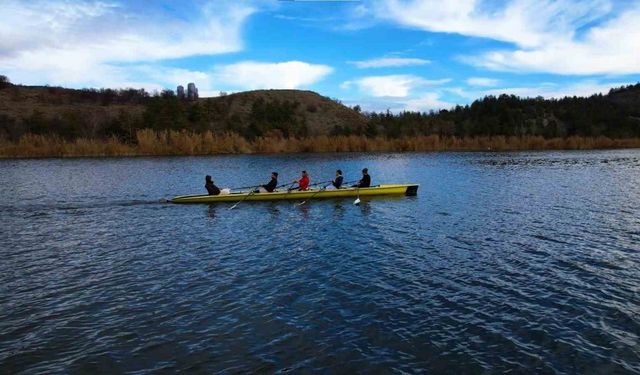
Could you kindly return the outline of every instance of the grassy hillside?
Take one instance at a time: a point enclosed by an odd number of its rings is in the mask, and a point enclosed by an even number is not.
[[[487,96],[470,104],[436,112],[364,113],[345,106],[339,102],[310,91],[292,90],[257,90],[192,101],[178,98],[170,89],[151,95],[143,90],[73,89],[12,85],[0,77],[0,156],[159,155],[178,155],[257,152],[364,151],[473,150],[572,149],[640,147],[640,84],[613,89],[608,94],[547,100],[542,98],[521,98],[511,95]]]
[[[200,99],[199,103],[206,112],[209,106],[216,108],[226,105],[226,109],[221,110],[218,125],[222,128],[240,124],[241,132],[256,126],[263,126],[262,133],[278,128],[278,121],[285,121],[290,120],[297,121],[307,129],[302,131],[307,135],[327,135],[337,127],[347,127],[358,129],[366,127],[366,118],[359,113],[335,101],[311,91],[291,90],[258,90],[233,94],[222,97],[207,99]],[[279,114],[277,109],[281,109]],[[289,114],[292,118],[288,119]]]
[[[134,140],[135,132],[140,129],[169,130],[211,131],[215,133],[234,132],[250,139],[265,135],[277,135],[282,137],[325,135],[331,133],[334,128],[362,129],[366,124],[366,117],[333,100],[310,91],[290,90],[263,90],[244,92],[212,98],[202,98],[196,101],[189,101],[177,98],[171,91],[165,91],[156,96],[151,96],[143,90],[99,90],[89,89],[79,90],[50,87],[7,85],[0,89],[0,136],[16,140],[25,134],[56,134],[66,139],[118,137],[123,140]]]

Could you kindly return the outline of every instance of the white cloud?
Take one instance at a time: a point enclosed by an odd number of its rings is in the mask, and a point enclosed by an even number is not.
[[[255,10],[248,2],[206,2],[196,7],[188,3],[173,7],[171,13],[163,12],[162,7],[144,4],[144,12],[134,8],[133,3],[75,2],[60,0],[42,0],[31,2],[8,0],[3,5],[3,21],[0,25],[0,71],[16,83],[61,85],[75,87],[140,87],[150,90],[158,90],[163,87],[174,88],[178,84],[196,82],[203,96],[215,94],[220,90],[270,88],[296,88],[310,85],[332,72],[331,67],[298,61],[271,63],[248,61],[218,66],[205,70],[193,70],[163,66],[164,60],[202,55],[213,55],[239,51],[243,48],[241,30],[244,23]]]
[[[401,25],[436,32],[455,33],[464,35],[488,38],[513,43],[525,47],[537,46],[552,40],[559,35],[572,35],[577,27],[584,25],[612,10],[609,2],[604,0],[584,0],[580,1],[562,0],[514,0],[504,3],[504,8],[496,9],[493,2],[477,0],[453,0],[445,2],[437,0],[385,0],[378,3],[371,9],[376,17],[392,21]]]
[[[242,47],[241,28],[244,22],[255,10],[244,3],[212,2],[193,10],[189,5],[175,6],[193,17],[183,19],[166,14],[159,8],[148,7],[144,13],[132,8],[130,4],[97,2],[73,2],[57,0],[27,2],[12,0],[5,0],[2,5],[3,21],[0,25],[0,70],[16,83],[35,84],[55,84],[75,86],[88,85],[102,85],[114,87],[132,81],[137,64],[198,55],[210,55],[239,51]]]
[[[431,62],[428,60],[417,58],[408,58],[390,57],[385,58],[379,58],[367,60],[349,62],[359,68],[370,68],[393,67],[412,66],[421,65],[425,65]]]
[[[390,75],[388,76],[374,76],[362,78],[355,82],[361,90],[375,97],[405,97],[409,95],[411,88],[415,86],[420,79],[421,78],[409,75]]]
[[[344,89],[357,88],[359,93],[365,97],[357,100],[346,100],[347,103],[359,104],[364,110],[377,112],[389,110],[395,113],[406,111],[422,111],[437,110],[455,106],[441,98],[442,88],[436,87],[451,81],[448,79],[429,80],[414,75],[387,75],[383,76],[369,76],[349,81],[343,82],[341,86]]]
[[[479,95],[481,95],[480,91],[474,90],[469,90],[465,88],[456,86],[457,87],[447,87],[442,90],[446,92],[468,100],[474,100],[479,98]]]
[[[445,101],[441,99],[439,94],[435,93],[427,93],[417,98],[406,101],[404,106],[404,110],[411,111],[415,111],[426,112],[432,110],[448,109],[454,107],[456,104]]]
[[[617,82],[603,83],[591,80],[586,80],[564,85],[552,83],[545,83],[535,86],[508,87],[477,92],[476,99],[488,95],[492,95],[497,96],[501,94],[505,94],[514,95],[522,97],[536,97],[541,96],[545,98],[561,98],[569,96],[587,97],[596,94],[606,94],[611,88],[625,85],[626,83]]]
[[[333,68],[323,65],[318,65],[297,61],[276,63],[247,61],[234,64],[214,66],[210,69],[202,71],[167,67],[155,64],[137,66],[127,68],[130,74],[146,78],[150,82],[157,82],[158,84],[147,84],[140,82],[132,87],[142,87],[149,90],[158,90],[164,87],[174,89],[177,84],[185,85],[189,82],[196,83],[201,97],[209,97],[216,96],[222,91],[229,93],[237,91],[255,89],[275,89],[279,88],[292,89],[305,87],[318,81],[331,72]]]
[[[270,88],[293,89],[308,86],[324,78],[334,70],[330,67],[325,65],[314,64],[298,61],[291,61],[275,63],[270,63],[251,61],[246,61],[214,68],[213,78],[229,86],[244,89],[263,89]]]
[[[412,111],[427,112],[433,110],[450,109],[456,105],[441,99],[440,94],[435,92],[428,92],[414,98],[400,98],[392,99],[386,98],[382,99],[376,98],[369,98],[353,100],[344,100],[345,104],[351,106],[360,105],[363,110],[369,112],[384,112],[388,110],[393,113],[397,113],[405,111]]]
[[[455,0],[444,2],[433,0],[381,0],[367,8],[367,15],[408,27],[433,32],[454,33],[467,36],[487,38],[514,44],[514,48],[490,51],[479,56],[467,57],[462,60],[488,69],[518,72],[542,72],[572,75],[612,74],[631,74],[640,72],[640,56],[638,52],[640,36],[640,6],[639,2],[617,3],[607,0],[512,0],[504,3],[479,0]]]
[[[546,82],[532,86],[520,86],[485,89],[479,87],[475,89],[468,89],[460,87],[441,87],[404,98],[366,98],[354,100],[344,100],[347,104],[352,105],[359,104],[366,111],[384,112],[388,109],[392,112],[396,113],[404,111],[419,111],[423,112],[432,110],[449,109],[459,104],[463,105],[472,101],[489,95],[498,96],[503,94],[514,95],[525,98],[534,98],[540,96],[548,99],[553,98],[559,99],[568,96],[587,97],[596,94],[606,94],[612,88],[629,84],[625,82],[609,82],[605,83],[594,80],[583,80],[573,83],[561,84]],[[461,100],[452,99],[451,94],[463,99]]]
[[[494,79],[482,77],[473,77],[466,80],[466,84],[473,86],[479,86],[488,87],[495,86],[500,82],[496,79]]]
[[[581,39],[559,38],[544,45],[531,49],[520,49],[513,51],[493,51],[468,60],[477,65],[494,70],[511,71],[543,72],[570,75],[617,74],[627,74],[640,73],[640,5],[636,8],[622,13],[617,17],[599,26],[591,28]]]
[[[542,97],[548,99],[578,96],[579,97],[588,97],[595,94],[606,94],[612,88],[619,87],[628,84],[628,82],[602,82],[595,80],[580,80],[580,81],[562,84],[549,82],[544,82],[537,85],[525,86],[509,86],[497,88],[484,88],[478,87],[470,89],[459,87],[445,87],[442,91],[456,96],[460,98],[462,103],[469,102],[488,96],[498,96],[503,94],[514,95],[524,98],[529,98]]]
[[[377,97],[405,97],[409,96],[412,90],[422,86],[437,85],[445,83],[450,79],[431,80],[427,80],[417,76],[411,75],[387,75],[385,76],[370,76],[351,81],[344,82],[341,86],[343,88],[348,88],[352,85],[356,85],[360,91],[370,96]]]

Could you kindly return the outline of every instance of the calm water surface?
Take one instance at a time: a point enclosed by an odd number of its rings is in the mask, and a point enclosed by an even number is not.
[[[640,373],[640,150],[618,151],[509,153],[459,153],[302,155],[0,161],[0,374],[225,372],[427,373],[578,373],[607,374]],[[162,197],[203,192],[204,174],[212,174],[219,185],[234,187],[267,181],[272,170],[279,171],[283,181],[293,179],[305,168],[315,181],[330,179],[335,169],[342,168],[349,181],[365,166],[370,169],[374,183],[412,182],[422,184],[417,197],[374,199],[354,207],[352,199],[314,201],[298,207],[292,202],[243,203],[232,211],[229,204],[181,206],[158,202]]]

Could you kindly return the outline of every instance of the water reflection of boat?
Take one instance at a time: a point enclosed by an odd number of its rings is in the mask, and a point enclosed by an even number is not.
[[[277,191],[270,193],[239,192],[223,195],[193,195],[177,196],[169,201],[173,203],[206,203],[227,202],[250,201],[300,200],[336,198],[361,197],[386,196],[416,196],[419,184],[390,184],[388,185],[380,185],[367,188],[357,188],[353,187],[334,190],[311,189],[306,191]]]

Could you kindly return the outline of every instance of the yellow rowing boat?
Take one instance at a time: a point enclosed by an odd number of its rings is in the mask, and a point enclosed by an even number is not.
[[[238,192],[222,195],[193,195],[177,196],[169,201],[173,203],[210,203],[223,202],[256,201],[291,200],[322,199],[331,198],[343,198],[363,196],[372,196],[399,195],[416,196],[419,184],[390,184],[388,185],[380,185],[367,188],[358,188],[352,187],[333,190],[312,189],[305,191],[290,191],[284,190],[265,193]]]

